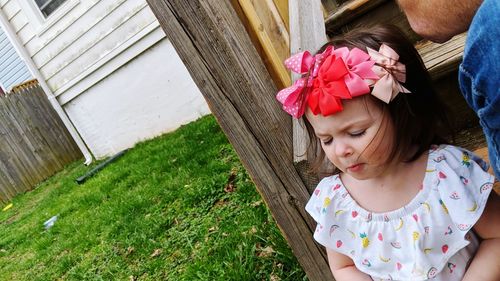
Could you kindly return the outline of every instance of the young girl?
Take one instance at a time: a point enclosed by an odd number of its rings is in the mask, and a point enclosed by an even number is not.
[[[467,150],[444,144],[440,133],[446,124],[442,106],[431,86],[431,80],[416,50],[400,31],[391,26],[381,26],[353,31],[328,43],[314,57],[306,51],[291,57],[284,64],[293,71],[304,74],[294,85],[279,92],[277,98],[283,105],[283,109],[296,118],[304,117],[312,141],[310,149],[317,154],[316,168],[326,157],[339,173],[322,179],[305,208],[318,223],[313,238],[326,247],[331,270],[336,280],[424,280],[434,278],[438,280],[500,280],[500,220],[497,194],[490,195],[494,179],[487,171],[487,164]]]

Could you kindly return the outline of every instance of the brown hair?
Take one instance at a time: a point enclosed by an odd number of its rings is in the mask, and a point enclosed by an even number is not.
[[[367,46],[377,51],[382,43],[386,44],[397,52],[400,57],[399,61],[406,65],[406,82],[402,85],[412,92],[408,94],[400,94],[388,104],[368,95],[371,100],[389,114],[395,129],[393,149],[390,153],[389,159],[396,159],[406,162],[414,161],[434,144],[446,143],[445,136],[453,136],[453,131],[446,112],[446,107],[434,90],[430,76],[423,63],[422,59],[413,45],[397,27],[390,25],[379,25],[369,28],[359,28],[342,35],[333,38],[317,52],[323,52],[326,47],[332,45],[336,48],[345,47],[351,49],[355,47],[365,51]],[[314,156],[311,166],[312,172],[319,173],[320,177],[335,172],[335,168],[325,159],[325,155],[311,125],[304,116],[304,118],[310,141],[308,148],[308,156]],[[448,130],[445,134],[442,130]],[[416,145],[417,150],[413,150]]]

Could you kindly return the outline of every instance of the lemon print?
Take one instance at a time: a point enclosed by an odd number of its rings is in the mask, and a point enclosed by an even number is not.
[[[328,197],[327,196],[324,200],[323,204],[323,208],[325,208],[331,203],[331,199]]]

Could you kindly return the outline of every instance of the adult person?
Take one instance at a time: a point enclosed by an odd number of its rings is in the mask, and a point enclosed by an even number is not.
[[[478,116],[487,141],[490,162],[497,179],[500,178],[500,37],[500,0],[421,0],[417,1],[411,0],[397,0],[400,7],[406,15],[411,26],[414,31],[424,37],[439,43],[445,42],[453,36],[468,30],[463,59],[459,69],[459,82],[461,91],[469,105]]]

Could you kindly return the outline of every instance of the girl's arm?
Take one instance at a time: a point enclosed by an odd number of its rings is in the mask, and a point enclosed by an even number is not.
[[[334,276],[336,281],[372,281],[370,276],[358,270],[355,266],[353,261],[348,257],[342,254],[336,252],[327,248],[328,259],[331,271]]]
[[[489,198],[483,214],[474,227],[475,232],[483,239],[477,252],[464,277],[463,281],[469,281],[482,280],[487,281],[492,280],[500,280],[500,200],[498,195],[494,192],[492,192]]]

